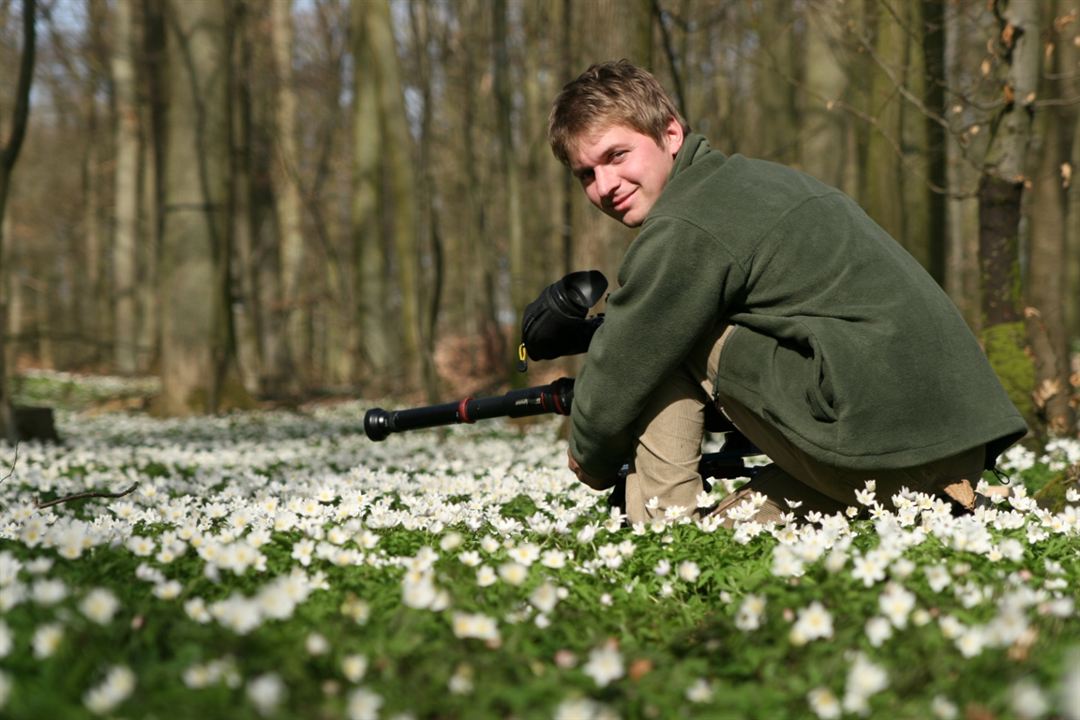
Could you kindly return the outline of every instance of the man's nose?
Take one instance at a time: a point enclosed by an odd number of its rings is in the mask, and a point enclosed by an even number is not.
[[[619,186],[619,180],[617,174],[611,169],[602,166],[594,168],[596,187],[600,197],[607,197]]]

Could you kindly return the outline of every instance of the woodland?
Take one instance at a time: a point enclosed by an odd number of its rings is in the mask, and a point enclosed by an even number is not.
[[[593,212],[545,143],[548,107],[561,86],[595,61],[625,57],[651,69],[669,89],[691,127],[718,149],[793,165],[849,193],[939,281],[977,334],[1006,386],[1040,436],[1075,435],[1080,341],[1080,190],[1070,178],[1080,152],[1080,0],[0,0],[0,337],[0,420],[12,434],[10,378],[27,367],[161,378],[153,409],[164,416],[210,413],[321,394],[435,398],[523,382],[513,371],[520,311],[544,286],[571,270],[597,268],[613,279],[632,234]]]

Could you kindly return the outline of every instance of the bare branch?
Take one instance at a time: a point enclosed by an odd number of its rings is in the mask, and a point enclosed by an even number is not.
[[[107,493],[94,491],[74,494],[43,502],[39,502],[35,505],[37,509],[43,509],[60,504],[78,500],[93,498],[102,498],[113,499],[123,497],[130,494],[137,488],[139,483],[134,483],[130,488],[118,493]]]
[[[12,460],[10,468],[7,474],[2,478],[0,478],[0,483],[2,483],[12,476],[15,470],[18,458],[18,454],[19,448],[18,442],[16,442],[14,448],[14,456]]]

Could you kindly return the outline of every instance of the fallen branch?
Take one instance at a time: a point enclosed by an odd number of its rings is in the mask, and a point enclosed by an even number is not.
[[[15,470],[17,463],[18,457],[19,445],[16,441],[14,448],[14,456],[12,460],[10,468],[7,474],[2,478],[0,478],[0,483],[2,483],[12,476]]]
[[[107,493],[94,491],[74,494],[58,498],[45,502],[38,502],[35,508],[42,509],[72,501],[93,498],[102,498],[113,499],[123,497],[131,493],[138,487],[138,483],[134,483],[130,488],[118,493]]]

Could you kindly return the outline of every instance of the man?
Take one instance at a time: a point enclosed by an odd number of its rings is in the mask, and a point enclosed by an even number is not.
[[[755,490],[768,498],[755,517],[764,523],[786,512],[835,512],[857,502],[855,494],[872,479],[883,505],[903,487],[951,499],[959,512],[974,508],[973,485],[1003,450],[1027,431],[954,304],[910,255],[843,193],[793,169],[712,150],[703,136],[691,134],[656,78],[626,61],[595,65],[562,89],[550,114],[549,138],[554,154],[574,173],[592,204],[624,225],[642,228],[621,262],[618,280],[575,386],[568,465],[583,482],[598,490],[611,486],[622,463],[632,457],[626,495],[628,521],[697,512],[704,403],[713,401],[772,461],[741,491],[725,499],[715,511],[724,512]]]

